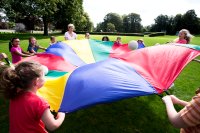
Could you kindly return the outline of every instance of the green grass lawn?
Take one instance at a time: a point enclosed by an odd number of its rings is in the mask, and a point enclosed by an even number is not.
[[[53,133],[178,133],[179,129],[172,127],[168,120],[166,113],[164,104],[162,103],[161,98],[156,95],[151,96],[146,96],[128,99],[112,103],[104,104],[93,106],[89,108],[77,111],[73,113],[67,114],[64,122],[60,128]],[[196,88],[200,86],[200,64],[195,62],[191,62],[182,72],[175,82],[175,87],[169,91],[180,98],[186,100],[190,100],[194,93]],[[147,46],[150,46],[158,43],[162,44],[168,41],[170,41],[176,38],[176,36],[149,37],[134,37],[122,36],[123,43],[127,43],[131,40],[136,40],[142,38]],[[0,102],[0,133],[8,133],[8,101],[4,101],[1,97]],[[10,54],[8,51],[8,43],[10,38],[16,36],[15,34],[0,34],[0,52],[5,52],[10,58]],[[37,39],[39,44],[45,47],[48,47],[49,41],[49,37],[45,37],[41,35],[34,35]],[[27,48],[29,35],[17,35],[21,40],[21,46],[25,51]],[[200,37],[194,37],[191,43],[192,44],[200,45],[199,43]],[[102,36],[98,35],[91,35],[91,38],[94,39],[101,40]],[[62,41],[64,39],[63,35],[55,35],[58,41]],[[109,36],[111,41],[115,41],[117,36]],[[78,35],[78,40],[84,37],[83,35]],[[179,110],[181,109],[180,105],[175,107]]]

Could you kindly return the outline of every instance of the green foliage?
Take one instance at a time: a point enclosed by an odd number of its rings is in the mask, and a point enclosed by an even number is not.
[[[160,98],[156,95],[151,95],[153,96],[148,96],[133,98],[111,103],[98,105],[85,109],[83,109],[73,113],[67,114],[64,122],[60,128],[52,133],[67,133],[65,132],[74,133],[180,133],[179,129],[174,128],[170,123],[166,114],[165,106]],[[190,100],[193,95],[197,87],[199,87],[200,76],[199,63],[191,62],[181,73],[175,82],[175,87],[170,90],[171,93],[184,100]],[[0,34],[0,52],[5,52],[10,58],[11,56],[8,50],[8,43],[11,37],[15,36],[19,37],[21,41],[21,45],[22,49],[26,50],[28,45],[28,36],[35,36],[37,39],[39,44],[47,48],[49,44],[49,37],[44,36],[37,34],[32,35],[28,34]],[[131,40],[143,39],[147,46],[152,46],[157,43],[163,44],[176,38],[176,36],[171,36],[153,37],[153,38],[146,36],[142,37],[134,36],[121,36],[123,43],[127,43]],[[9,124],[8,119],[9,119],[8,114],[9,102],[2,99],[0,95],[0,133],[7,133]],[[200,36],[196,35],[192,40],[192,44],[199,45]],[[90,38],[100,40],[105,35],[95,35],[91,34]],[[55,35],[58,41],[63,41],[64,39],[63,35]],[[118,35],[109,35],[110,41],[115,41]],[[78,39],[83,39],[85,35],[78,34]],[[178,106],[178,110],[183,107]]]
[[[141,20],[140,15],[135,13],[131,13],[127,15],[120,16],[119,14],[115,13],[108,13],[104,18],[104,22],[101,22],[97,24],[96,31],[99,32],[103,31],[104,32],[109,32],[109,28],[107,28],[109,23],[109,26],[114,27],[110,25],[112,24],[115,26],[115,30],[118,32],[135,33],[140,33],[142,30]]]
[[[199,34],[200,32],[200,21],[199,23],[200,18],[198,18],[194,10],[190,10],[183,14],[184,15],[178,14],[174,17],[172,16],[170,17],[166,15],[160,15],[155,19],[155,23],[150,27],[150,31],[159,32],[165,31],[168,34],[173,34],[173,35],[178,31],[182,29],[187,29],[193,34]]]
[[[115,25],[111,23],[107,23],[106,31],[111,32],[115,32]]]
[[[63,33],[67,30],[67,26],[69,23],[73,23],[78,29],[78,25],[81,25],[81,22],[83,22],[85,18],[83,16],[82,18],[83,12],[83,8],[82,3],[83,5],[83,0],[65,0],[64,2],[57,4],[57,8],[58,8],[57,12],[55,14],[55,19],[56,27],[62,29],[62,33]]]
[[[140,15],[135,13],[131,13],[127,15],[124,15],[123,18],[123,24],[124,32],[133,33],[137,33],[141,32],[142,28]]]
[[[111,30],[115,30],[119,32],[122,31],[122,18],[119,14],[115,13],[108,13],[104,18],[104,23],[103,21],[105,28],[104,26],[104,31],[110,32],[109,31],[108,24],[110,26],[110,30],[113,29]],[[112,28],[116,27],[115,28],[115,29]]]

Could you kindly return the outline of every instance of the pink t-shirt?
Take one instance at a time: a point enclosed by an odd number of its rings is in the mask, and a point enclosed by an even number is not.
[[[179,39],[175,41],[177,42],[175,43],[186,44],[187,44],[187,40],[183,39]]]
[[[20,61],[21,59],[22,61],[22,56],[15,53],[16,51],[20,53],[22,53],[22,51],[21,47],[17,46],[19,47],[12,47],[11,49],[12,59],[12,63],[16,63]]]
[[[15,98],[10,101],[9,112],[10,125],[9,132],[12,133],[47,133],[45,126],[41,119],[44,112],[48,107],[49,109],[49,104],[42,98],[38,96],[34,93],[30,92],[20,92]]]

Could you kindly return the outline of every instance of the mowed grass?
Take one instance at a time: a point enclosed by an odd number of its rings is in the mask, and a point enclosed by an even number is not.
[[[160,97],[156,95],[152,95],[150,96],[146,96],[133,98],[119,101],[112,103],[104,104],[93,106],[89,108],[80,110],[73,113],[67,114],[64,122],[60,128],[53,133],[178,133],[179,129],[174,128],[170,123],[167,117],[165,107]],[[191,62],[182,72],[179,76],[175,82],[175,87],[169,91],[180,98],[186,100],[190,100],[194,93],[196,88],[200,86],[200,64],[195,62]],[[142,38],[147,46],[151,46],[157,43],[163,44],[176,38],[176,36],[146,37],[137,37],[121,36],[123,43],[127,43],[131,40],[136,40]],[[29,35],[20,35],[8,34],[4,35],[0,34],[0,52],[5,52],[10,58],[10,54],[8,51],[8,42],[11,37],[18,36],[21,40],[21,46],[25,51],[27,48]],[[8,133],[8,101],[4,101],[1,97],[0,101],[0,105],[1,109],[0,114],[0,133]],[[49,44],[49,37],[44,37],[41,35],[34,35],[37,39],[39,44],[47,48]],[[200,37],[194,37],[191,43],[192,44],[200,45]],[[91,35],[91,39],[101,40],[102,36],[100,35]],[[58,41],[64,40],[63,35],[55,35]],[[109,36],[110,40],[113,41],[115,40],[117,36]],[[84,35],[78,35],[78,39],[84,38]],[[177,110],[179,110],[183,107],[176,106]]]

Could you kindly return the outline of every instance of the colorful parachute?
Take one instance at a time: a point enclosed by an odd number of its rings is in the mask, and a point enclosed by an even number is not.
[[[24,59],[25,60],[35,60],[48,67],[50,71],[46,77],[46,84],[38,91],[38,95],[44,97],[49,103],[51,107],[51,110],[66,112],[72,112],[77,110],[83,108],[100,103],[105,103],[127,98],[155,94],[159,94],[167,90],[187,64],[196,57],[200,55],[200,46],[192,45],[179,45],[175,44],[154,46],[144,48],[132,51],[129,50],[127,44],[121,45],[117,45],[112,42],[105,42],[94,40],[72,40],[74,41],[60,42],[49,47],[44,54],[42,53],[35,56]]]

